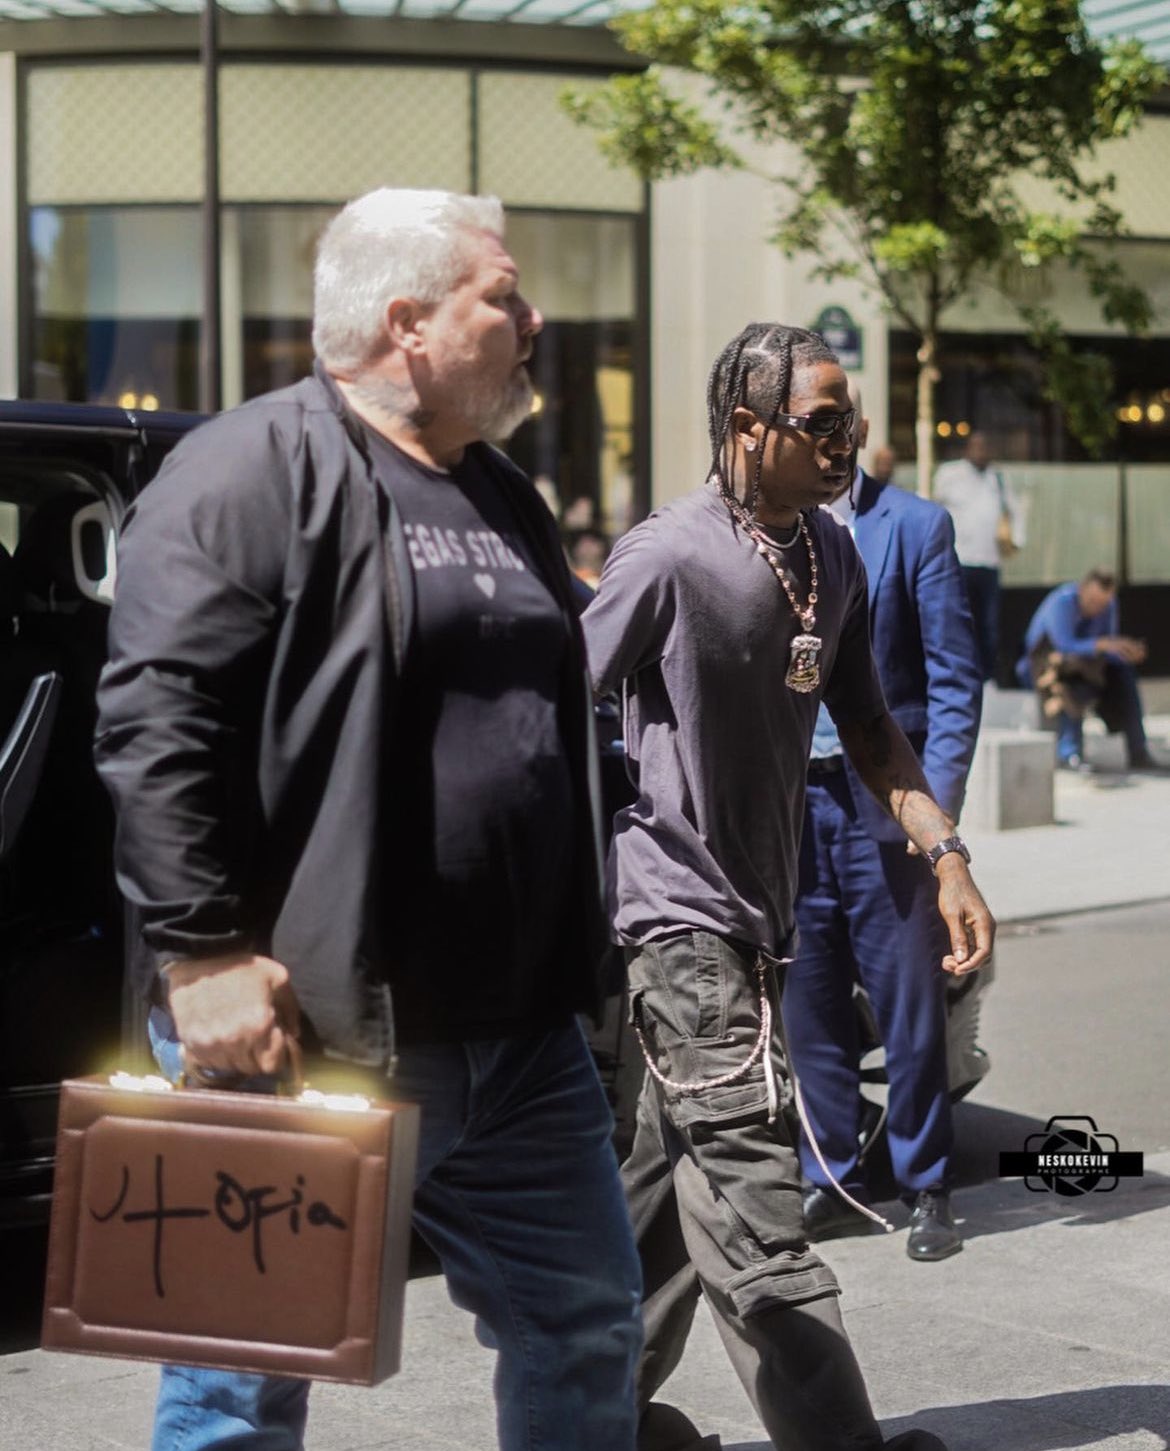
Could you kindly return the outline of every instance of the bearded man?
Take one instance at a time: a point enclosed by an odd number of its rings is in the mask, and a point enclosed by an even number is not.
[[[526,478],[493,446],[529,415],[532,391],[525,365],[543,320],[520,292],[497,200],[384,189],[349,204],[325,231],[315,268],[314,376],[228,413],[190,434],[135,506],[125,530],[100,709],[98,761],[118,811],[117,873],[157,967],[142,976],[156,1052],[165,1067],[219,1083],[264,1080],[280,1069],[289,1039],[387,1078],[390,1093],[422,1104],[415,1224],[438,1256],[455,1302],[476,1314],[481,1341],[495,1348],[499,1443],[507,1451],[633,1447],[632,1377],[640,1340],[638,1271],[610,1140],[612,1120],[575,1013],[599,1007],[604,943],[592,767],[592,702],[570,580],[551,516]],[[303,1445],[307,1382],[166,1366],[157,1410],[154,1451],[295,1451]]]

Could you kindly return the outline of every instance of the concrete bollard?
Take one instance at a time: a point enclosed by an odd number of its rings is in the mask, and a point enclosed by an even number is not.
[[[990,727],[981,730],[969,778],[961,826],[975,830],[1004,830],[1053,824],[1054,818],[1055,734],[1045,731]]]

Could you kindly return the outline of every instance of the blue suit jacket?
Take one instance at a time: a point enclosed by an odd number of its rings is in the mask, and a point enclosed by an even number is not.
[[[934,796],[951,817],[958,819],[978,732],[982,701],[982,678],[972,620],[954,545],[954,528],[947,510],[893,485],[882,485],[863,473],[853,536],[868,572],[872,647],[890,711],[918,752]],[[878,805],[845,760],[862,824],[872,837],[889,841],[904,840],[906,836]]]

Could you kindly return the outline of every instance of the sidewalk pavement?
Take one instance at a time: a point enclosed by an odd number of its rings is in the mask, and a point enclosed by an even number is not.
[[[963,1253],[937,1265],[916,1265],[905,1255],[905,1233],[830,1242],[819,1247],[843,1285],[844,1316],[886,1437],[917,1426],[932,1430],[954,1451],[1072,1451],[1072,1447],[1116,1451],[1163,1451],[1170,1439],[1170,1391],[1165,1370],[1170,1352],[1170,1281],[1163,1256],[1170,1225],[1170,1154],[1147,1155],[1144,1179],[1123,1180],[1111,1194],[1066,1200],[1024,1192],[1019,1182],[997,1180],[964,1189],[958,1202],[965,1239]],[[703,1429],[720,1432],[726,1451],[768,1451],[769,1445],[730,1370],[709,1316],[700,1314],[683,1362],[662,1395],[684,1408]]]
[[[961,1209],[966,1246],[955,1258],[928,1267],[910,1262],[904,1251],[905,1234],[832,1242],[821,1249],[842,1283],[845,1319],[887,1438],[915,1424],[932,1430],[956,1451],[1163,1451],[1170,1437],[1170,1282],[1164,1248],[1170,1240],[1170,1152],[1147,1156],[1145,1178],[1123,1180],[1113,1193],[1069,1200],[1025,1193],[1017,1181],[993,1181],[963,1190]],[[373,1390],[319,1384],[312,1393],[307,1451],[488,1451],[495,1446],[490,1357],[475,1341],[469,1316],[452,1308],[440,1277],[409,1284],[405,1359],[401,1374]],[[31,1351],[0,1359],[0,1451],[147,1451],[157,1368],[139,1363]],[[720,1434],[725,1451],[769,1451],[770,1445],[728,1361],[710,1317],[701,1306],[683,1362],[662,1393],[706,1431]]]
[[[1104,735],[1096,721],[1086,722],[1086,758],[1097,769],[1087,776],[1058,770],[1055,777],[1055,824],[1001,832],[963,831],[972,853],[972,872],[995,916],[1004,923],[1170,898],[1170,775],[1155,777],[1125,773],[1122,739]],[[1145,719],[1151,746],[1161,760],[1170,761],[1170,713]]]
[[[846,1320],[888,1436],[917,1423],[943,1436],[952,1451],[1165,1451],[1170,1444],[1170,1280],[1164,1247],[1170,1242],[1170,1152],[1147,1155],[1145,1178],[1122,1180],[1116,1192],[1074,1199],[1024,1194],[1018,1182],[993,1180],[963,1190],[964,1253],[939,1265],[917,1266],[904,1255],[904,1232],[877,1239],[835,1241],[823,1251],[843,1283]],[[970,834],[974,871],[993,910],[1004,923],[1170,896],[1170,778],[1131,776],[1112,768],[1093,776],[1057,775],[1057,825],[1011,832]],[[405,1363],[400,1375],[374,1390],[321,1385],[314,1390],[307,1440],[309,1451],[487,1451],[495,1444],[490,1387],[492,1359],[475,1341],[469,1317],[450,1306],[441,1278],[412,1281],[408,1291]],[[157,1369],[137,1363],[30,1351],[0,1358],[0,1451],[143,1451],[147,1448]],[[731,1370],[708,1315],[700,1309],[686,1356],[663,1394],[722,1437],[726,1451],[766,1451],[769,1444]],[[1115,742],[1089,735],[1088,758],[1116,768]],[[1147,721],[1155,750],[1170,751],[1170,714]]]

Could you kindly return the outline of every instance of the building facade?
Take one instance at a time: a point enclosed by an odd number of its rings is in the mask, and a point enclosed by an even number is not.
[[[218,69],[219,401],[225,407],[303,376],[310,365],[311,271],[316,238],[341,201],[382,184],[496,193],[509,208],[509,238],[526,290],[547,318],[535,368],[537,410],[512,443],[521,464],[553,485],[563,501],[591,498],[607,528],[622,529],[649,506],[646,192],[633,174],[610,166],[560,105],[565,87],[585,88],[623,62],[609,36],[596,30],[279,15],[266,19],[225,13]],[[0,21],[0,44],[20,44],[0,57],[0,139],[5,155],[0,247],[6,321],[0,332],[0,394],[121,404],[134,409],[200,408],[204,305],[205,80],[196,20],[161,14],[81,21]]]
[[[915,347],[860,284],[815,281],[812,258],[786,259],[767,243],[778,199],[771,187],[751,172],[704,173],[648,187],[602,158],[591,135],[568,119],[561,94],[637,64],[601,26],[610,0],[467,0],[441,11],[422,0],[331,0],[324,13],[257,0],[229,0],[221,9],[217,95],[219,401],[227,406],[303,375],[310,362],[311,261],[317,234],[341,201],[377,185],[432,186],[495,193],[503,199],[524,288],[548,319],[535,362],[538,408],[511,445],[520,463],[554,488],[563,506],[584,497],[609,533],[703,480],[708,461],[704,396],[709,363],[729,336],[751,318],[778,318],[825,329],[862,385],[873,443],[892,442],[912,483]],[[200,357],[205,315],[206,72],[200,60],[199,0],[119,2],[103,0],[0,0],[0,395],[116,402],[139,409],[201,406]],[[1132,599],[1170,587],[1170,261],[1170,114],[1155,110],[1101,161],[1119,176],[1117,200],[1133,235],[1122,247],[1128,273],[1148,288],[1157,312],[1153,335],[1136,343],[1104,325],[1077,278],[1056,278],[1044,300],[1077,340],[1112,354],[1118,372],[1116,456],[1089,463],[1042,396],[1036,363],[1013,313],[990,288],[962,302],[947,317],[937,401],[940,458],[981,428],[1026,505],[1026,548],[1005,567],[1023,609],[1045,586],[1102,563],[1119,571]]]

